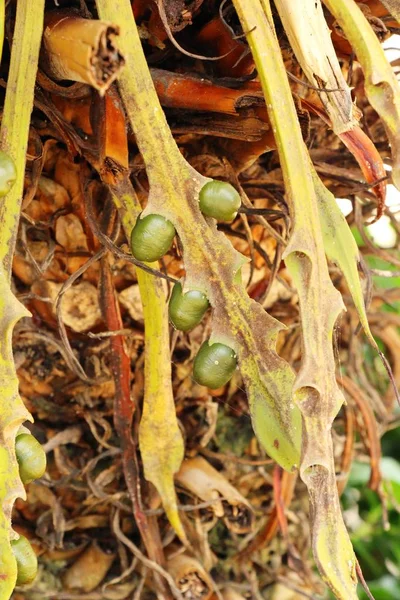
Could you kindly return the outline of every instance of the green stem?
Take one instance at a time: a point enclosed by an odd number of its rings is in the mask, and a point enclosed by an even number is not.
[[[311,504],[313,547],[315,559],[324,578],[339,599],[348,600],[357,598],[355,578],[355,556],[341,514],[336,486],[332,442],[330,432],[332,423],[344,399],[335,381],[335,364],[332,344],[333,328],[343,305],[340,295],[331,282],[325,256],[317,203],[307,150],[303,141],[292,96],[274,27],[269,0],[233,0],[244,31],[248,32],[247,37],[257,68],[277,146],[288,200],[293,220],[293,228],[290,240],[284,254],[286,264],[298,291],[301,314],[303,350],[301,367],[293,387],[293,401],[300,409],[303,419],[303,435],[300,474],[308,488]]]
[[[34,91],[39,53],[43,28],[44,6],[44,0],[40,0],[33,2],[29,0],[18,0],[17,11],[5,101],[0,133],[0,148],[14,160],[17,172],[17,178],[15,183],[8,194],[0,200],[0,259],[10,280],[11,274],[12,260],[16,241],[22,197],[23,193],[26,153],[28,144],[30,120],[33,104]]]
[[[121,30],[118,43],[120,50],[126,61],[126,66],[122,71],[118,79],[121,95],[128,113],[128,117],[135,133],[140,152],[146,164],[146,170],[152,194],[160,189],[173,195],[176,191],[175,185],[183,186],[172,175],[179,164],[180,180],[191,175],[191,170],[183,158],[173,139],[151,78],[148,74],[148,67],[134,19],[130,3],[125,0],[115,0],[111,3],[107,0],[97,0],[97,6],[100,18],[117,24]],[[161,170],[158,165],[153,162],[152,157],[158,154],[163,155],[165,168]],[[132,78],[130,69],[134,66],[136,76]],[[146,117],[150,112],[151,120]]]
[[[273,26],[273,21],[265,17],[270,11],[269,1],[264,1],[262,7],[258,0],[236,0],[234,4],[244,30],[249,32],[246,36],[256,64],[259,77],[265,97],[269,116],[278,150],[286,191],[296,213],[297,223],[317,230],[317,213],[309,214],[309,210],[295,210],[299,208],[309,206],[313,193],[312,181],[307,168],[308,160],[307,150],[304,144],[299,123],[284,64],[280,57],[280,49]],[[313,220],[310,224],[306,223],[309,219]],[[296,153],[297,160],[292,159]]]
[[[146,479],[154,484],[160,494],[168,519],[181,540],[186,544],[186,536],[179,515],[173,477],[180,467],[184,456],[184,446],[176,416],[171,379],[171,364],[169,348],[169,329],[167,303],[162,281],[141,269],[137,269],[136,273],[143,307],[145,328],[145,387],[142,414],[139,430],[139,443]],[[123,227],[128,240],[141,210],[140,204],[129,181],[123,181],[112,192],[113,201],[119,211]],[[149,266],[158,267],[157,263],[150,263]]]
[[[15,438],[19,428],[24,421],[32,419],[25,407],[18,393],[18,381],[13,360],[12,345],[12,332],[15,324],[20,318],[30,315],[17,300],[10,289],[11,267],[18,227],[20,209],[24,182],[25,160],[29,134],[30,117],[32,108],[37,65],[43,25],[44,1],[19,0],[18,2],[7,89],[0,135],[2,149],[14,160],[17,170],[17,180],[7,195],[0,199],[0,400],[0,463],[1,467],[0,488],[0,600],[8,600],[15,585],[17,572],[15,559],[11,551],[10,538],[16,536],[11,527],[11,514],[13,503],[17,497],[25,498],[25,491],[19,476],[18,466],[15,455]],[[4,18],[4,1],[0,9]]]
[[[5,17],[5,0],[0,0],[0,61],[1,63],[2,54],[4,39]]]

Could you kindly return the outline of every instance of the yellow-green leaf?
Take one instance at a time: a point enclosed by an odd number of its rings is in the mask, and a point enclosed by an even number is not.
[[[106,0],[96,0],[100,17],[120,25],[120,48],[126,60],[126,66],[119,79],[121,93],[137,142],[145,163],[150,185],[150,193],[144,215],[152,212],[163,216],[174,224],[183,247],[187,287],[205,292],[213,308],[211,340],[231,346],[238,354],[239,366],[247,391],[255,430],[268,454],[286,469],[290,470],[298,466],[300,460],[301,416],[297,407],[291,403],[290,398],[294,375],[289,365],[276,354],[276,338],[282,325],[266,313],[261,306],[249,298],[244,287],[236,275],[245,258],[239,254],[211,220],[205,220],[198,206],[199,190],[209,180],[198,173],[186,162],[173,139],[156,93],[141,45],[129,2],[125,0],[117,0],[111,3]]]
[[[171,362],[169,356],[169,332],[166,297],[161,285],[154,285],[154,277],[138,269],[137,274],[143,307],[145,326],[145,388],[142,415],[139,428],[139,445],[143,463],[145,478],[154,484],[160,494],[168,519],[183,542],[187,539],[178,512],[174,481],[174,475],[180,468],[184,455],[184,446],[176,415],[171,380]]]
[[[363,292],[357,266],[360,260],[358,248],[353,235],[344,216],[336,202],[334,196],[323,184],[314,170],[313,173],[314,186],[317,197],[319,214],[321,223],[324,246],[327,257],[340,268],[345,278],[359,316],[361,324],[368,339],[373,347],[378,350],[377,345],[371,333],[365,308]]]
[[[14,535],[11,526],[11,513],[14,502],[18,497],[25,498],[25,490],[20,479],[18,465],[15,454],[15,438],[22,423],[27,420],[33,420],[18,394],[18,380],[14,366],[12,348],[12,332],[16,323],[20,318],[29,316],[29,312],[17,301],[10,288],[3,270],[0,269],[0,422],[0,565],[0,600],[8,600],[15,585],[17,573],[15,560],[11,550],[10,540]]]
[[[293,387],[293,401],[301,411],[303,422],[300,474],[308,489],[311,503],[311,522],[314,557],[327,583],[340,600],[357,600],[356,583],[354,579],[355,556],[345,528],[340,526],[342,520],[335,478],[331,433],[332,423],[344,399],[336,383],[334,357],[332,343],[334,325],[343,305],[342,298],[331,282],[325,255],[317,202],[308,153],[304,144],[274,27],[269,0],[242,0],[233,1],[253,54],[267,105],[269,118],[275,135],[293,225],[291,237],[284,254],[285,261],[299,295],[303,345],[301,366]],[[339,543],[343,545],[344,555],[338,552]],[[310,476],[310,472],[323,475],[320,477]],[[338,528],[332,526],[336,521]]]
[[[18,0],[17,9],[6,95],[0,134],[2,151],[6,152],[14,161],[17,173],[16,180],[9,193],[0,199],[0,398],[0,600],[8,600],[13,590],[17,575],[15,558],[11,551],[10,540],[14,535],[11,526],[11,514],[13,503],[17,497],[25,498],[25,491],[19,476],[18,466],[15,455],[15,438],[19,428],[25,420],[32,420],[18,393],[18,381],[13,361],[12,346],[12,333],[15,323],[21,318],[30,314],[17,300],[10,289],[11,266],[18,226],[24,181],[26,153],[28,142],[30,119],[32,109],[37,65],[43,26],[44,0],[33,3],[29,0]],[[4,16],[4,2],[2,2],[2,11]]]
[[[319,466],[311,467],[302,475],[307,484],[310,491],[310,509],[313,514],[313,537],[312,542],[314,555],[321,575],[334,592],[337,598],[357,599],[356,588],[357,584],[356,569],[356,561],[352,546],[342,517],[337,492],[337,484],[333,469],[327,470]]]

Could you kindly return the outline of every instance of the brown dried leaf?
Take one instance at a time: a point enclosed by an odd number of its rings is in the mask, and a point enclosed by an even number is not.
[[[110,552],[104,552],[95,541],[90,547],[85,550],[73,564],[72,566],[68,568],[63,577],[63,584],[68,589],[79,589],[85,592],[89,592],[93,590],[102,582],[110,568],[115,558],[115,554]]]
[[[222,517],[227,527],[232,531],[243,534],[250,531],[252,527],[254,518],[253,510],[250,504],[227,480],[224,476],[210,465],[204,458],[198,456],[194,458],[185,460],[175,478],[178,484],[179,484],[204,501],[212,501],[210,508],[218,517]]]

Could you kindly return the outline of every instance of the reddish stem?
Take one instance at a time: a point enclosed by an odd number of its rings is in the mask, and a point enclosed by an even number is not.
[[[132,503],[134,517],[150,559],[161,565],[165,565],[165,560],[157,521],[153,518],[148,518],[144,512],[142,505],[140,479],[136,448],[136,444],[132,436],[132,422],[137,407],[131,395],[131,370],[130,359],[126,351],[124,338],[121,334],[110,337],[110,362],[115,384],[114,417],[114,425],[121,443],[124,476]],[[108,257],[106,256],[101,260],[100,299],[103,316],[109,331],[117,331],[123,329],[123,325],[118,304],[115,293]],[[170,599],[171,595],[164,579],[154,573],[158,588],[163,598]]]

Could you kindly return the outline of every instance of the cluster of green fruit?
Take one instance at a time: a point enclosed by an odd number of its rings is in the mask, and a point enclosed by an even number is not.
[[[160,259],[169,251],[176,233],[175,229],[172,223],[160,215],[150,214],[143,218],[139,218],[131,233],[131,248],[133,256],[137,259],[146,262],[152,262]],[[225,344],[217,343],[210,344],[207,340],[201,347],[194,361],[193,374],[195,381],[212,389],[216,389],[226,384],[232,376],[237,366],[237,359],[235,351]],[[190,290],[184,293],[180,283],[176,283],[173,289],[169,304],[169,317],[172,324],[175,328],[186,332],[198,325],[209,307],[209,300],[201,290]],[[240,196],[233,186],[228,183],[214,180],[204,185],[199,194],[199,208],[204,215],[228,223],[234,219],[241,204]]]

